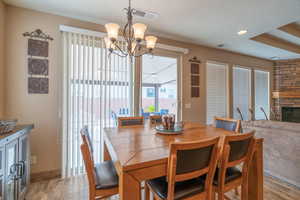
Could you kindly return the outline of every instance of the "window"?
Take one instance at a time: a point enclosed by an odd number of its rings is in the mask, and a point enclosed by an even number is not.
[[[155,97],[155,89],[153,88],[147,88],[147,95],[148,99],[150,97]]]
[[[63,96],[63,160],[63,177],[66,177],[82,173],[84,168],[80,150],[81,139],[80,134],[80,129],[86,125],[89,127],[89,133],[95,149],[94,154],[95,162],[100,162],[102,158],[103,136],[102,132],[104,127],[111,127],[116,126],[117,115],[129,115],[132,111],[132,93],[133,87],[132,78],[132,68],[128,58],[121,58],[112,54],[109,58],[107,49],[104,46],[103,38],[73,33],[63,32],[62,36],[63,42],[64,75]]]
[[[262,71],[258,70],[255,70],[254,75],[255,73],[255,78],[254,76],[255,82],[255,119],[257,120],[266,119],[265,115],[266,113],[266,115],[269,119],[270,108],[269,101],[269,72]],[[263,110],[265,111],[265,114],[264,114]]]
[[[208,62],[207,65],[207,77],[207,124],[212,124],[215,116],[222,117],[226,117],[227,103],[227,65],[221,64],[212,63]]]
[[[237,67],[233,67],[233,87],[232,85],[233,91],[233,118],[237,119],[241,119],[240,113],[238,112],[238,108],[239,109],[241,113],[244,120],[249,120],[250,116],[249,115],[250,102],[251,94],[251,70],[245,68]]]
[[[178,101],[177,90],[178,86],[177,81],[178,80],[177,73],[177,58],[160,55],[143,55],[142,58],[141,68],[142,72],[142,90],[141,107],[141,111],[142,115],[146,118],[152,114],[159,115],[170,114],[174,114],[177,116],[179,112],[178,108],[177,99]]]

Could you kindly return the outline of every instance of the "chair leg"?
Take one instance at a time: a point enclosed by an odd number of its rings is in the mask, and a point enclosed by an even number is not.
[[[241,188],[241,200],[248,200],[248,186],[245,184],[246,185],[242,185]]]
[[[218,191],[217,195],[218,193],[218,200],[224,200],[225,196],[224,198],[224,192]]]
[[[211,200],[215,200],[216,198],[216,189],[214,188],[212,189]]]
[[[96,198],[96,197],[95,193],[90,190],[89,195],[89,200],[95,200]]]
[[[150,200],[150,191],[148,186],[147,185],[146,183],[144,187],[145,189],[145,200]]]

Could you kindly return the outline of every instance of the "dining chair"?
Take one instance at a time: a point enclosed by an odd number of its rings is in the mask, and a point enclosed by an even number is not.
[[[118,194],[118,176],[116,170],[112,161],[106,161],[99,163],[95,164],[93,158],[91,150],[92,149],[91,140],[90,141],[87,127],[84,127],[81,131],[81,135],[83,142],[80,147],[84,162],[88,179],[89,187],[89,200],[101,199],[109,197]]]
[[[222,128],[226,130],[233,131],[239,133],[240,133],[241,129],[241,121],[239,120],[229,118],[225,118],[215,117],[214,120],[214,124],[216,128]]]
[[[143,126],[144,124],[144,117],[140,116],[135,116],[137,117],[118,117],[118,125],[119,129],[121,127],[126,127],[139,126]]]
[[[83,143],[86,143],[88,146],[89,150],[92,156],[94,152],[93,144],[88,130],[88,126],[84,126],[81,130],[80,132]],[[93,156],[91,157],[92,159],[93,161]]]
[[[150,120],[150,124],[154,125],[155,124],[161,124],[162,122],[162,116],[160,115],[151,115],[149,119]]]
[[[150,191],[153,193],[155,200],[177,200],[181,199],[186,200],[200,200],[204,199],[211,200],[212,194],[212,184],[219,153],[219,137],[200,141],[172,143],[170,145],[170,152],[168,160],[167,173],[167,177],[161,177],[146,181],[145,194],[145,199],[149,200]],[[207,179],[204,181],[199,177],[202,175],[207,175]]]
[[[214,186],[214,190],[218,195],[218,200],[230,199],[224,194],[227,192],[241,186],[241,194],[242,200],[248,200],[248,181],[249,169],[250,165],[254,152],[254,146],[255,142],[254,135],[254,130],[252,132],[227,136],[224,139],[224,145],[218,168],[215,175],[213,184]],[[242,164],[242,170],[236,167]]]

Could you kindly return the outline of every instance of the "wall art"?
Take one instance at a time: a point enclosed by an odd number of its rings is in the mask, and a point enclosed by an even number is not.
[[[49,61],[46,59],[30,58],[28,58],[28,73],[31,75],[43,75],[47,76],[49,72],[48,65],[49,65]]]
[[[47,78],[43,78],[29,77],[28,80],[28,92],[31,94],[48,94],[49,90],[49,79]]]
[[[28,47],[27,51],[28,59],[27,65],[28,71],[28,93],[33,94],[48,94],[49,90],[49,62],[48,58],[49,54],[49,41],[51,41],[54,39],[50,35],[46,34],[40,29],[36,29],[35,31],[22,33],[24,37],[28,37]]]

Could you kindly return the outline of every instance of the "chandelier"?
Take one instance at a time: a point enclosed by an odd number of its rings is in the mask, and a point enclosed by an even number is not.
[[[155,46],[158,37],[152,36],[148,36],[144,37],[147,26],[141,23],[137,23],[133,24],[133,16],[137,10],[131,7],[131,0],[129,0],[129,7],[124,9],[127,15],[127,23],[124,27],[122,31],[125,42],[125,48],[120,47],[118,44],[118,36],[120,27],[118,24],[112,23],[105,24],[106,31],[108,36],[104,38],[106,47],[109,49],[109,55],[113,53],[121,57],[127,57],[125,56],[135,57],[139,57],[145,54],[151,54]]]

